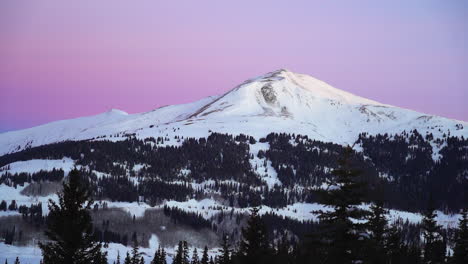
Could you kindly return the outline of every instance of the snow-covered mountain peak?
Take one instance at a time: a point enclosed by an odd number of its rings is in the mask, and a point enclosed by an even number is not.
[[[104,139],[123,140],[128,135],[134,135],[139,138],[157,137],[161,136],[168,137],[182,136],[187,137],[205,137],[211,132],[238,134],[242,133],[259,138],[273,132],[281,132],[302,134],[321,141],[352,145],[363,131],[370,134],[399,133],[416,129],[423,135],[432,134],[434,138],[441,138],[447,135],[468,137],[468,123],[425,114],[393,106],[381,104],[333,87],[327,83],[305,74],[295,73],[285,69],[281,69],[248,80],[221,96],[211,96],[191,103],[161,107],[145,113],[128,114],[121,110],[113,109],[98,115],[54,122],[28,129],[3,133],[0,136],[0,155],[19,151],[28,148],[68,140]]]
[[[265,82],[283,82],[285,86],[294,87],[303,89],[315,97],[325,99],[336,101],[347,104],[364,104],[381,105],[380,103],[364,98],[336,88],[323,81],[306,74],[302,74],[293,72],[286,69],[279,69],[263,76],[259,79]]]
[[[385,106],[377,102],[363,98],[335,88],[326,83],[308,75],[295,73],[285,69],[280,69],[246,81],[211,103],[202,107],[193,116],[253,116],[274,116],[303,119],[312,112],[332,106],[337,105],[357,106],[358,105],[374,105]]]

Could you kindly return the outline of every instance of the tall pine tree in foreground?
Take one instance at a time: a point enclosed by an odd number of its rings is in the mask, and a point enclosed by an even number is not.
[[[200,263],[197,250],[195,247],[192,254],[192,258],[190,264],[200,264]]]
[[[185,241],[179,241],[178,247],[176,251],[176,253],[173,260],[173,264],[188,264],[190,263],[189,258],[189,254],[188,243]]]
[[[424,241],[424,247],[423,262],[429,264],[444,263],[445,259],[445,255],[446,247],[445,243],[441,234],[441,226],[437,225],[436,218],[435,208],[434,207],[432,198],[430,198],[428,209],[426,211],[423,218],[422,225]]]
[[[228,235],[223,235],[221,249],[219,250],[220,256],[219,254],[218,264],[230,264],[231,262],[231,251],[229,247]]]
[[[117,258],[115,262],[113,263],[117,264],[121,264],[120,256],[120,252],[118,250],[117,254],[118,252],[117,257]]]
[[[49,199],[49,214],[45,233],[51,242],[45,243],[39,243],[43,256],[43,264],[107,264],[107,254],[101,251],[102,244],[93,241],[93,229],[92,220],[89,212],[93,202],[86,188],[81,184],[78,170],[74,169],[69,173],[68,182],[64,183],[62,193],[59,193],[59,200],[58,204]]]
[[[389,227],[385,235],[385,262],[380,263],[393,264],[418,264],[422,263],[421,255],[421,251],[419,241],[411,241],[405,242],[404,237],[403,230],[399,228],[397,224],[395,223]],[[370,252],[373,249],[369,249]]]
[[[453,257],[453,263],[457,264],[468,263],[468,210],[464,209],[461,214],[462,218],[459,220],[458,229],[456,233],[455,242],[454,252]]]
[[[235,263],[255,264],[270,263],[269,258],[272,255],[271,252],[267,234],[266,226],[258,213],[260,208],[253,208],[249,219],[247,223],[247,227],[242,229],[242,236],[239,249]]]
[[[167,264],[166,259],[166,254],[164,248],[160,248],[162,247],[160,245],[155,253],[154,257],[151,263],[152,264]]]
[[[124,264],[131,264],[131,257],[128,251],[126,254],[126,256],[124,260]]]
[[[288,236],[285,232],[277,241],[275,248],[274,261],[274,263],[278,263],[287,264],[297,263],[296,258],[295,260],[295,255],[293,243],[292,241],[288,239]]]
[[[208,248],[209,247],[205,246],[202,256],[200,263],[203,264],[207,264],[209,263]]]
[[[329,185],[329,188],[322,193],[322,203],[333,209],[329,211],[319,211],[319,216],[321,228],[315,236],[320,242],[323,255],[319,256],[318,263],[356,263],[362,261],[365,254],[363,252],[367,236],[365,220],[369,213],[359,207],[364,201],[365,191],[365,185],[360,178],[361,172],[353,168],[351,162],[351,155],[354,151],[348,146],[345,150],[342,158],[338,161],[339,167],[332,172],[333,176]],[[318,261],[314,256],[310,256],[309,261]]]
[[[189,250],[188,243],[187,241],[183,241],[183,253],[182,264],[188,264],[190,263],[189,258]]]
[[[387,221],[386,217],[387,211],[384,209],[382,201],[378,201],[371,205],[371,210],[369,220],[367,224],[368,229],[370,234],[370,238],[368,242],[369,248],[366,259],[368,263],[373,263],[377,264],[381,263],[385,263],[387,254],[386,249],[386,236],[388,232]]]
[[[132,238],[133,242],[132,252],[131,256],[130,261],[131,264],[138,264],[142,262],[143,258],[143,252],[142,254],[139,250],[138,240],[137,237],[136,232],[134,232],[133,239]],[[143,262],[144,264],[144,261]]]

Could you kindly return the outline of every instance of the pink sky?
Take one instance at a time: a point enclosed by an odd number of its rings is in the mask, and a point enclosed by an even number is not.
[[[308,74],[325,81],[336,87],[374,100],[423,112],[468,121],[468,2],[463,0],[443,1],[428,0],[412,1],[370,1],[275,1],[119,1],[76,1],[46,0],[40,1],[6,0],[0,3],[0,132],[25,128],[56,120],[96,114],[115,108],[131,113],[147,111],[163,105],[185,103],[211,95],[223,93],[247,79],[280,68]]]

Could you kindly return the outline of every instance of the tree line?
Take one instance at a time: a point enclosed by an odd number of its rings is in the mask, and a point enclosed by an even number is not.
[[[94,198],[133,202],[142,200],[153,206],[165,200],[184,201],[188,198],[204,199],[211,193],[217,193],[233,207],[250,207],[264,205],[277,208],[298,202],[319,202],[319,193],[314,190],[322,186],[331,177],[330,171],[337,168],[339,155],[344,150],[342,145],[312,140],[306,136],[296,134],[272,133],[258,141],[269,144],[269,149],[259,151],[256,157],[250,150],[251,144],[256,144],[256,140],[249,136],[212,133],[206,138],[163,137],[140,140],[131,135],[125,140],[116,142],[103,140],[68,141],[26,149],[22,151],[0,156],[0,167],[16,161],[35,159],[60,159],[66,156],[75,160],[76,164],[88,169],[81,172],[91,189]],[[369,199],[378,199],[381,193],[385,192],[385,207],[419,213],[427,204],[431,192],[436,207],[447,212],[456,212],[463,206],[468,187],[467,171],[468,139],[448,136],[436,139],[430,134],[422,135],[416,130],[393,135],[385,134],[371,135],[362,132],[355,144],[361,148],[362,152],[353,152],[350,158],[363,170],[361,175],[370,185],[383,187],[369,189],[366,195]],[[62,170],[47,171],[30,174],[22,173],[11,174],[5,171],[0,177],[0,183],[12,186],[41,181],[61,181],[64,175]],[[271,188],[260,177],[266,174],[269,162],[274,169],[282,185]],[[202,189],[193,188],[192,183],[205,183],[213,181]],[[440,146],[440,156],[433,153],[432,145]],[[179,145],[162,146],[163,142],[178,141]],[[93,171],[106,173],[98,177]],[[262,163],[253,163],[253,159],[260,159]],[[142,167],[134,171],[135,165]]]
[[[229,236],[223,236],[219,251],[214,258],[208,258],[208,251],[206,247],[200,259],[195,248],[190,258],[188,243],[181,241],[173,258],[173,264],[188,264],[211,263],[221,264],[254,263],[433,263],[465,263],[468,259],[468,210],[464,209],[456,231],[452,254],[448,254],[446,240],[442,234],[441,227],[437,224],[434,203],[430,202],[425,211],[422,223],[423,243],[409,243],[404,240],[398,226],[388,222],[383,200],[374,200],[370,209],[365,209],[362,204],[369,201],[365,195],[368,184],[360,176],[362,172],[356,168],[351,157],[352,149],[346,148],[328,183],[329,187],[320,193],[320,201],[334,210],[318,211],[320,221],[320,225],[295,244],[286,233],[280,238],[270,237],[268,231],[269,227],[259,213],[259,207],[253,208],[246,226],[242,230],[240,242],[236,245],[230,244]],[[103,251],[102,244],[93,240],[93,228],[90,213],[92,202],[90,192],[80,181],[79,171],[73,169],[59,196],[59,203],[49,202],[49,216],[46,233],[50,241],[40,243],[44,264],[59,263],[107,263],[107,253]],[[144,262],[135,238],[132,251],[127,253],[122,263],[129,264],[143,264]],[[152,260],[153,264],[167,263],[166,252],[159,247]]]

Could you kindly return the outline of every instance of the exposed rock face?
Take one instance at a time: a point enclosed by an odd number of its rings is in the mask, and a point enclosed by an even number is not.
[[[277,102],[277,98],[274,90],[271,84],[267,84],[261,88],[261,90],[263,97],[267,103],[271,105],[275,105]]]

